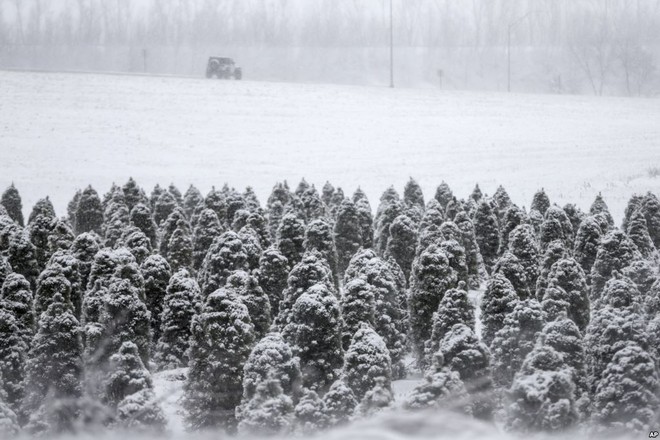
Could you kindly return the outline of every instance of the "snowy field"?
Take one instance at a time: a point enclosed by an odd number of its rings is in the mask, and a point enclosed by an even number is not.
[[[654,177],[653,169],[660,171],[660,104],[659,100],[460,92],[325,85],[222,81],[204,79],[73,74],[0,72],[0,185],[2,189],[14,181],[22,196],[24,209],[27,213],[37,199],[49,194],[60,216],[76,189],[91,183],[101,194],[108,190],[112,182],[123,183],[132,175],[143,188],[173,182],[183,190],[192,182],[205,192],[226,182],[239,189],[251,184],[264,203],[274,183],[286,178],[294,186],[303,176],[320,187],[327,180],[351,193],[359,184],[366,191],[375,210],[379,195],[392,183],[401,191],[409,176],[418,179],[428,199],[443,179],[459,196],[467,196],[476,182],[490,195],[502,183],[517,204],[529,206],[534,191],[543,186],[553,202],[563,204],[571,200],[586,210],[597,193],[602,192],[615,217],[620,220],[626,201],[633,192],[660,191],[660,176]]]

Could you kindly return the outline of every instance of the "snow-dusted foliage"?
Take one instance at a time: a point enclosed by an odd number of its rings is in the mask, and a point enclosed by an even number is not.
[[[388,350],[382,338],[367,324],[363,324],[354,334],[349,347],[345,354],[344,367],[344,374],[347,384],[355,395],[356,399],[360,401],[365,397],[366,393],[374,388],[378,378],[383,378],[382,385],[391,390],[391,376],[392,368]]]
[[[282,300],[284,290],[287,286],[287,280],[290,268],[288,259],[273,245],[269,248],[264,250],[260,259],[258,276],[259,280],[259,284],[270,301],[271,314],[273,318],[277,317],[279,310],[279,305]]]
[[[632,242],[624,233],[618,230],[613,230],[605,235],[601,240],[591,271],[591,293],[590,300],[597,301],[600,297],[605,284],[612,275],[614,271],[620,271],[634,261],[642,257]]]
[[[4,208],[8,216],[20,226],[24,226],[24,221],[22,209],[22,201],[19,193],[14,184],[12,183],[3,193],[0,199],[0,203]]]
[[[185,387],[183,404],[187,426],[193,430],[218,428],[233,432],[236,428],[235,408],[240,404],[243,390],[243,368],[251,351],[254,340],[254,330],[247,307],[241,301],[231,290],[220,289],[207,295],[202,311],[194,317],[191,326],[191,338],[189,372]]]
[[[296,356],[300,357],[300,365],[303,377],[303,386],[324,394],[338,377],[344,360],[344,354],[341,342],[342,319],[339,303],[333,292],[324,284],[316,284],[303,293],[295,302],[291,311],[290,322],[284,327],[283,334],[285,339],[291,346]]]
[[[482,299],[480,319],[482,324],[481,335],[482,340],[486,345],[490,347],[496,333],[504,327],[506,317],[514,310],[519,298],[509,280],[503,274],[495,273],[493,277],[488,282]]]
[[[490,271],[497,258],[499,246],[499,232],[497,218],[489,202],[482,199],[478,204],[474,219],[475,233],[477,242],[487,270]]]
[[[241,237],[233,231],[228,231],[216,238],[208,250],[198,276],[198,280],[204,296],[208,296],[212,292],[222,287],[231,273],[237,270],[248,270],[248,255]]]
[[[338,208],[334,228],[334,240],[336,245],[338,260],[338,276],[341,279],[353,256],[363,244],[362,239],[359,211],[354,202],[349,199],[344,199]]]
[[[324,402],[329,425],[335,427],[344,425],[351,421],[358,402],[353,392],[342,379],[334,382],[328,391],[323,397]]]
[[[140,271],[144,281],[144,300],[151,315],[151,330],[155,341],[159,339],[161,332],[161,317],[164,305],[164,300],[172,272],[172,270],[166,259],[161,256],[156,254],[149,257],[144,261],[140,267]]]
[[[541,298],[542,306],[546,314],[546,318],[549,322],[559,315],[562,311],[568,314],[569,318],[574,321],[582,332],[586,329],[590,316],[590,309],[589,294],[585,275],[580,266],[574,259],[570,258],[560,260],[553,264],[548,275],[548,287],[545,291],[543,298]]]
[[[508,394],[506,425],[507,429],[523,433],[546,432],[558,432],[565,431],[573,427],[578,420],[574,397],[575,387],[571,370],[567,365],[562,356],[552,347],[539,343],[526,357],[521,369],[516,375]]]
[[[244,271],[236,271],[229,276],[225,285],[225,289],[231,289],[246,306],[250,315],[251,321],[254,326],[254,330],[256,341],[262,338],[268,331],[270,327],[272,319],[269,299],[262,290],[256,277]]]
[[[302,259],[305,249],[305,224],[303,220],[293,213],[288,213],[280,220],[277,232],[277,246],[282,253],[288,260],[291,266],[295,266]]]
[[[328,418],[327,409],[324,402],[315,391],[309,389],[305,389],[302,396],[299,401],[294,410],[295,419],[294,420],[294,429],[297,434],[301,436],[309,436],[317,433],[328,426]]]
[[[171,277],[163,301],[163,307],[160,317],[160,332],[158,337],[154,359],[159,368],[164,369],[180,368],[188,365],[188,351],[191,332],[191,320],[201,307],[201,291],[195,279],[185,270],[180,270]]]
[[[252,398],[237,410],[238,426],[238,433],[244,435],[270,436],[277,435],[286,435],[292,430],[294,411],[294,405],[291,397],[285,395],[278,380],[274,378],[267,378],[258,384]]]

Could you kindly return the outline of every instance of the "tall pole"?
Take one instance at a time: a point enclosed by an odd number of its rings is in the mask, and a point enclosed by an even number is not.
[[[394,88],[394,58],[393,37],[393,0],[390,0],[390,88]]]

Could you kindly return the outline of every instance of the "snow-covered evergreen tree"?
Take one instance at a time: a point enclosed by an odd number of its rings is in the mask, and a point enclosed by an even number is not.
[[[530,206],[530,210],[537,210],[541,215],[545,215],[545,213],[550,206],[550,202],[549,198],[545,192],[543,188],[534,194],[532,202]]]
[[[490,272],[493,264],[496,262],[499,245],[499,232],[497,218],[492,209],[491,205],[486,201],[482,200],[478,205],[474,218],[474,223],[476,239],[487,270]]]
[[[441,352],[433,354],[432,365],[425,375],[423,380],[415,387],[404,403],[404,408],[411,410],[421,410],[429,408],[457,410],[461,412],[471,413],[468,394],[458,372],[452,370],[447,367],[444,361],[444,357]]]
[[[26,279],[20,274],[9,273],[2,285],[0,300],[0,308],[10,312],[16,321],[17,330],[17,334],[24,342],[27,347],[29,347],[35,330],[35,325],[38,319],[35,315],[34,310],[34,300],[30,286]]]
[[[84,233],[77,236],[73,242],[71,250],[74,256],[79,262],[81,282],[82,289],[85,290],[88,286],[88,282],[95,255],[96,255],[100,248],[100,242],[97,235],[90,233]]]
[[[338,209],[334,229],[334,240],[336,245],[338,258],[338,275],[341,279],[353,256],[361,246],[362,241],[358,211],[354,203],[348,199],[344,199]]]
[[[455,324],[444,337],[440,344],[439,350],[442,354],[449,369],[458,372],[470,396],[473,415],[478,418],[490,421],[494,407],[493,386],[490,353],[487,347],[479,340],[471,328],[464,324]]]
[[[612,275],[614,271],[619,271],[623,269],[635,260],[640,259],[641,256],[635,246],[622,231],[614,230],[605,235],[601,240],[591,272],[591,301],[597,301],[600,297],[606,283]]]
[[[160,317],[160,333],[157,342],[154,359],[159,368],[164,369],[182,368],[188,365],[188,351],[191,332],[190,326],[193,317],[201,306],[201,291],[195,279],[185,270],[179,270],[170,279],[163,302],[163,307]]]
[[[573,241],[581,223],[586,216],[586,214],[578,207],[574,204],[569,204],[564,205],[563,210],[567,216],[571,224],[573,233]]]
[[[369,248],[373,247],[374,233],[374,221],[371,207],[365,194],[360,195],[359,188],[354,195],[354,201],[357,211],[358,221],[360,232],[360,241],[363,248]]]
[[[144,300],[151,316],[151,331],[155,342],[159,339],[161,330],[161,315],[163,310],[166,291],[172,274],[172,270],[168,262],[160,255],[155,254],[150,256],[144,261],[140,267],[141,274],[144,280]]]
[[[134,257],[137,264],[142,264],[148,256],[152,254],[153,250],[150,239],[138,228],[133,226],[130,226],[124,230],[120,242],[121,246],[126,247]]]
[[[133,226],[141,230],[150,240],[152,248],[157,248],[158,235],[156,223],[153,219],[151,210],[145,203],[137,203],[131,210],[129,215],[130,223]]]
[[[656,195],[650,192],[643,198],[642,205],[642,210],[645,216],[649,233],[657,249],[660,249],[660,201]]]
[[[410,277],[413,261],[415,257],[416,245],[418,239],[417,226],[407,215],[400,215],[392,221],[389,230],[389,239],[386,247],[385,254],[393,257],[404,273],[406,280]]]
[[[644,258],[651,259],[656,255],[657,251],[649,232],[646,220],[641,209],[634,212],[630,218],[625,231],[632,242],[633,242]]]
[[[4,401],[14,413],[18,412],[23,397],[24,385],[23,387],[25,361],[27,357],[29,347],[21,333],[20,325],[17,319],[12,312],[0,306],[0,376],[3,380],[0,384],[2,389],[0,395],[4,395]]]
[[[525,214],[517,205],[512,205],[503,213],[500,223],[500,246],[498,252],[501,256],[505,251],[509,249],[509,237],[512,231],[526,221]]]
[[[409,297],[409,306],[411,341],[413,345],[418,363],[422,366],[425,354],[424,343],[430,338],[432,331],[432,317],[435,312],[446,291],[457,286],[457,273],[450,267],[448,256],[437,247],[432,245],[422,252],[413,265],[413,271],[411,277],[411,287]]]
[[[278,248],[287,259],[292,267],[302,260],[305,249],[305,226],[304,221],[292,213],[288,213],[282,217],[277,233],[277,238]]]
[[[425,343],[426,360],[425,365],[430,365],[434,355],[439,350],[440,345],[444,338],[456,324],[464,324],[474,331],[475,327],[475,310],[468,297],[465,284],[461,282],[458,287],[447,291],[440,302],[437,311],[433,314],[432,323],[432,332],[430,338]]]
[[[569,256],[568,252],[563,241],[559,240],[555,240],[548,244],[547,248],[544,252],[541,261],[539,274],[536,285],[536,297],[541,301],[545,295],[545,291],[548,287],[549,277],[552,267],[555,263]]]
[[[248,309],[252,323],[254,327],[255,338],[257,341],[267,333],[272,322],[269,298],[265,294],[261,288],[256,277],[244,271],[234,271],[227,279],[225,286],[226,289],[231,289],[246,306]]]
[[[296,433],[302,436],[311,436],[326,428],[328,424],[328,419],[327,410],[323,401],[316,392],[310,389],[306,389],[294,410],[295,417],[294,422],[295,426],[294,428]]]
[[[183,202],[182,206],[189,220],[192,218],[195,209],[204,199],[200,191],[194,185],[190,185],[186,191],[183,197]]]
[[[328,419],[329,427],[335,427],[348,424],[351,420],[358,403],[354,393],[346,384],[342,379],[335,381],[328,391],[323,397],[323,401],[326,407],[326,412]]]
[[[481,311],[480,318],[482,326],[481,331],[482,341],[489,347],[490,347],[497,332],[503,328],[506,316],[512,312],[519,299],[510,281],[501,274],[497,273],[488,281],[481,303]]]
[[[36,285],[36,280],[39,274],[39,269],[36,257],[36,249],[30,241],[28,229],[17,228],[11,235],[9,239],[8,247],[5,252],[8,262],[14,272],[23,275],[34,289]]]
[[[0,203],[5,209],[9,217],[20,226],[24,226],[24,219],[22,209],[22,203],[20,195],[13,182],[3,193],[0,199]]]
[[[133,342],[127,341],[122,343],[117,352],[110,357],[110,364],[104,384],[104,390],[105,402],[115,410],[115,420],[114,425],[118,428],[127,429],[133,432],[147,431],[158,432],[164,431],[167,421],[158,403],[154,394],[151,376],[141,359],[138,347]]]
[[[334,240],[331,224],[324,219],[317,219],[308,224],[305,234],[305,239],[304,244],[306,252],[313,251],[317,251],[326,261],[332,272],[335,286],[338,286],[337,257],[337,251]]]
[[[389,239],[389,229],[394,219],[402,213],[403,207],[399,195],[393,187],[389,187],[381,196],[380,201],[374,221],[375,227],[375,234],[374,247],[379,255],[384,255]]]
[[[493,275],[500,274],[507,278],[514,288],[517,295],[520,299],[526,299],[532,296],[533,290],[530,289],[530,284],[527,279],[525,267],[521,263],[519,259],[514,254],[507,250],[496,262],[493,268]]]
[[[288,396],[284,394],[278,379],[270,378],[259,383],[257,387],[254,395],[248,402],[237,409],[238,429],[238,433],[242,435],[270,436],[279,435],[286,435],[292,430],[294,411],[294,407],[292,399]]]
[[[193,245],[189,229],[187,222],[179,220],[176,228],[169,240],[168,248],[167,259],[171,266],[173,272],[181,269],[192,269]]]
[[[103,215],[103,208],[97,192],[89,185],[81,194],[76,211],[74,231],[78,235],[85,232],[95,232],[100,235],[102,233]]]
[[[615,353],[612,359],[605,369],[595,391],[593,418],[595,425],[594,430],[604,435],[627,435],[631,433],[644,434],[655,427],[656,416],[660,403],[658,396],[660,385],[657,369],[653,359],[648,352],[633,342],[625,342],[623,347]]]
[[[216,237],[220,236],[223,231],[215,211],[209,209],[205,209],[199,214],[197,223],[194,230],[193,239],[193,268],[197,269],[201,268],[205,256],[208,250],[211,246]]]
[[[128,207],[129,211],[133,209],[137,205],[141,203],[147,205],[150,203],[143,189],[139,187],[135,180],[130,176],[128,182],[122,186],[122,190],[124,194],[125,201]]]
[[[594,215],[599,214],[603,215],[607,221],[609,227],[613,227],[614,223],[613,219],[609,211],[609,209],[602,196],[599,192],[590,208],[590,215]]]
[[[506,429],[522,433],[549,432],[561,432],[566,431],[573,427],[578,420],[574,397],[575,389],[572,372],[560,354],[552,347],[539,343],[526,357],[521,369],[516,375],[508,395],[509,402],[507,406]]]
[[[184,399],[185,419],[189,428],[193,430],[220,428],[230,432],[234,431],[236,427],[235,408],[240,404],[243,388],[243,369],[254,343],[254,330],[247,307],[229,290],[219,289],[207,296],[201,313],[194,317],[191,326],[192,335],[191,339],[189,373],[184,389]]]
[[[333,292],[325,284],[318,284],[311,287],[296,300],[291,312],[291,319],[284,329],[283,334],[300,360],[301,370],[303,374],[303,386],[324,393],[338,377],[340,369],[343,363],[343,351],[341,341],[342,319],[339,303]]]
[[[386,379],[382,377],[378,377],[376,380],[376,385],[364,395],[365,396],[356,408],[355,412],[359,416],[364,418],[372,416],[387,409],[391,408],[394,402],[394,395],[387,383]]]
[[[279,310],[279,305],[282,299],[284,290],[287,286],[287,280],[290,269],[289,263],[285,256],[273,245],[262,253],[259,264],[259,270],[258,274],[259,284],[269,299],[271,312],[273,318],[277,317]]]
[[[548,322],[552,320],[556,317],[563,311],[567,314],[569,318],[575,322],[581,332],[584,332],[588,324],[590,316],[590,307],[589,294],[585,275],[580,266],[573,258],[569,258],[560,260],[553,264],[548,277],[548,287],[545,291],[544,296],[541,300],[543,309],[546,313]]]
[[[82,394],[83,362],[83,349],[79,323],[69,302],[61,294],[57,293],[52,298],[50,304],[39,320],[38,330],[33,340],[25,365],[25,392],[20,411],[27,422],[27,430],[34,434],[51,435],[73,430],[77,412],[78,400]]]
[[[153,217],[156,225],[160,227],[165,220],[171,215],[178,206],[177,202],[173,195],[168,191],[163,191],[158,197],[153,207]]]
[[[45,269],[40,275],[37,282],[37,288],[34,303],[34,312],[36,317],[40,316],[42,312],[45,312],[55,296],[57,294],[61,295],[66,302],[73,306],[71,299],[71,283],[65,278],[59,265],[53,265]]]
[[[343,320],[342,339],[343,348],[347,350],[355,333],[359,330],[363,323],[376,327],[376,288],[370,284],[362,277],[358,277],[350,280],[344,287],[344,292],[341,298],[341,304]]]
[[[496,384],[503,388],[510,388],[514,375],[520,368],[526,356],[534,348],[537,337],[544,325],[544,315],[540,304],[534,298],[521,301],[518,301],[512,312],[505,317],[503,327],[497,332],[490,346],[493,359],[493,378]]]
[[[376,386],[378,378],[383,378],[383,386],[391,390],[391,377],[392,367],[388,349],[383,340],[373,329],[369,324],[363,324],[353,335],[349,348],[346,352],[343,370],[347,384],[354,394],[358,401],[362,401],[366,394]]]
[[[440,185],[437,187],[436,192],[434,196],[445,211],[448,204],[453,198],[454,196],[448,184],[442,181]]]
[[[248,256],[243,241],[239,235],[232,231],[228,231],[216,238],[213,242],[206,255],[199,273],[198,278],[204,296],[206,296],[224,285],[228,276],[235,270],[248,270]]]

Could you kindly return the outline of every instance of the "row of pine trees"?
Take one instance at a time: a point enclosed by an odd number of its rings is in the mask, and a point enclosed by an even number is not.
[[[227,186],[203,196],[193,185],[183,195],[175,186],[155,187],[149,196],[132,179],[101,197],[91,186],[75,194],[64,217],[57,217],[48,197],[38,201],[25,222],[20,195],[13,184],[1,195],[0,210],[0,433],[45,435],[106,429],[161,432],[167,421],[154,392],[152,372],[179,369],[186,376],[182,405],[189,430],[221,429],[230,433],[265,434],[312,433],[392,409],[457,411],[520,433],[566,431],[608,433],[643,431],[657,423],[660,412],[660,280],[657,249],[660,245],[660,200],[652,193],[631,198],[619,229],[600,194],[586,213],[574,205],[553,206],[543,189],[536,193],[528,210],[515,205],[501,186],[491,198],[476,187],[468,199],[458,199],[444,181],[427,203],[419,185],[411,179],[400,196],[392,186],[382,194],[375,216],[364,192],[359,189],[350,197],[327,182],[320,192],[304,180],[292,191],[285,182],[276,184],[264,208],[250,187],[241,193]],[[395,402],[391,382],[420,370],[424,376],[404,402]]]

